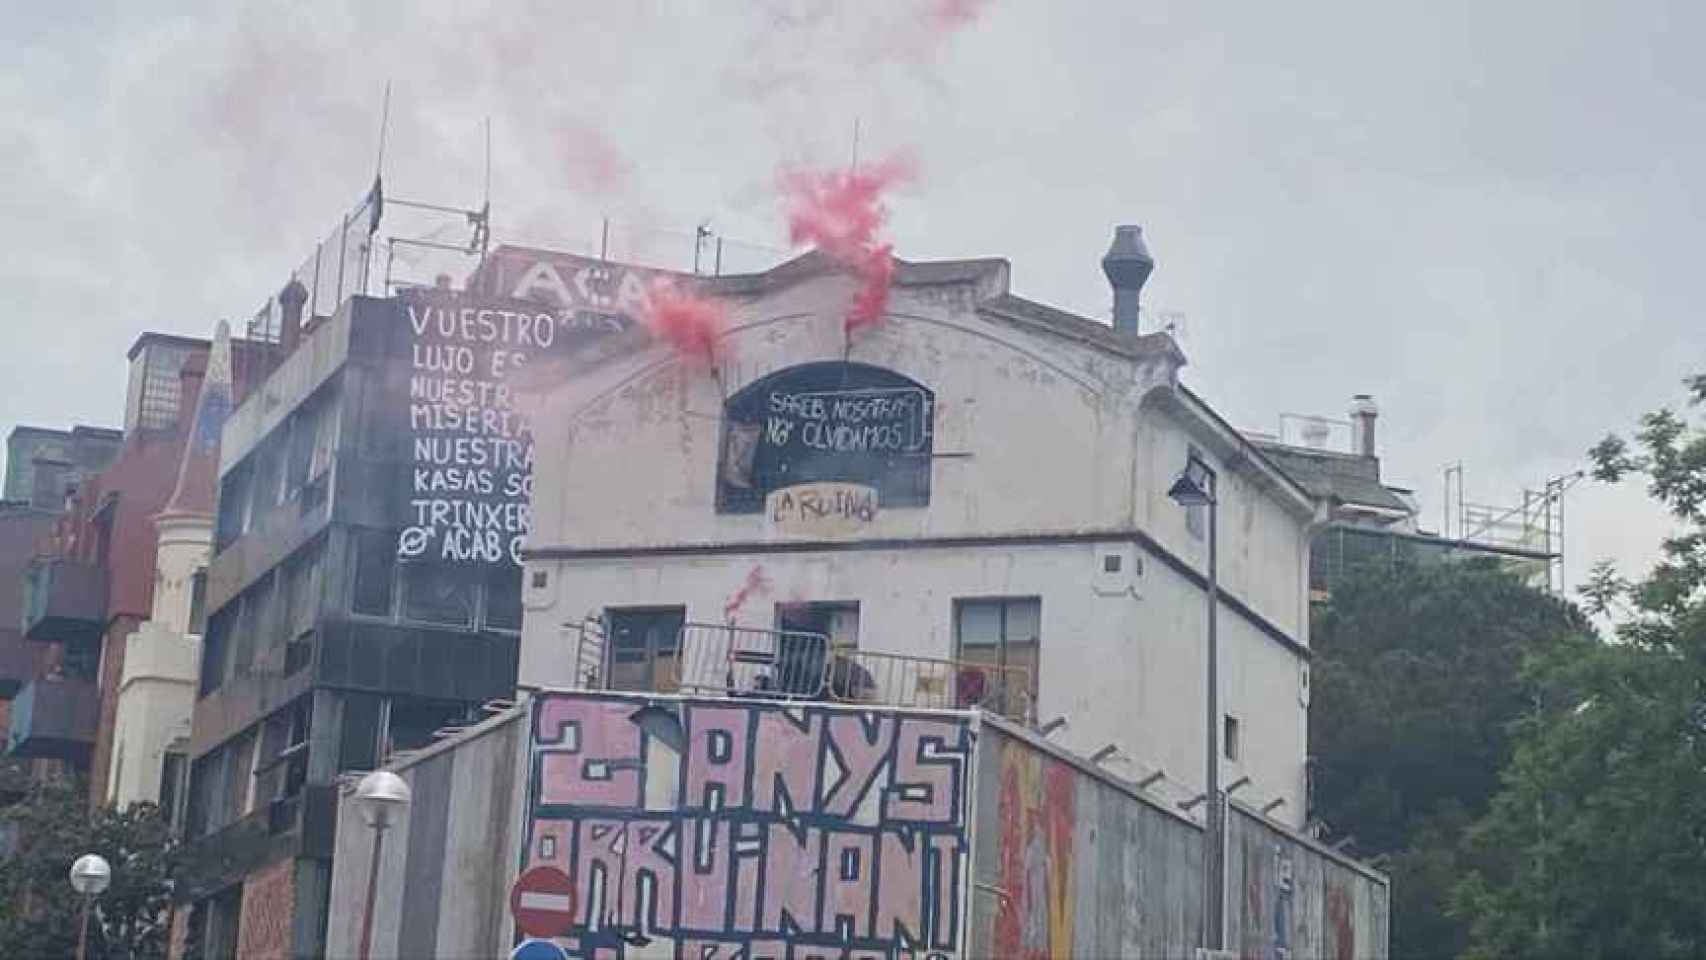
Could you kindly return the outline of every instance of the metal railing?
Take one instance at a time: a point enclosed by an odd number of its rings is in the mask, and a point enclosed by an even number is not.
[[[826,634],[784,631],[690,622],[680,630],[676,661],[676,687],[685,692],[734,696],[755,696],[788,699],[824,699],[829,686],[834,661]]]
[[[981,709],[1026,724],[1034,720],[1034,701],[1030,669],[941,658],[854,650],[838,651],[831,666],[830,693],[837,700],[926,709]]]
[[[607,643],[605,625],[602,617],[590,613],[579,622],[570,622],[563,624],[564,634],[574,649],[575,675],[572,682],[573,689],[605,689],[608,683],[605,660]]]

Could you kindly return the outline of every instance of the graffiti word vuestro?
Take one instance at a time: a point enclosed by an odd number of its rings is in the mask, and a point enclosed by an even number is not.
[[[948,958],[964,953],[968,891],[966,797],[974,730],[965,719],[928,715],[877,715],[832,707],[636,699],[545,694],[534,711],[534,792],[526,868],[555,867],[574,880],[576,916],[559,934],[586,957],[622,957],[644,944],[648,955],[706,958]]]

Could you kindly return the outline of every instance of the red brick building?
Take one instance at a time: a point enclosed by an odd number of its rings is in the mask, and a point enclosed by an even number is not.
[[[65,499],[65,510],[57,516],[20,505],[0,521],[0,583],[17,583],[21,613],[4,622],[22,624],[16,642],[0,630],[0,692],[13,688],[6,749],[11,756],[55,760],[89,773],[91,803],[106,803],[117,685],[122,674],[125,638],[150,615],[155,577],[156,537],[154,519],[174,492],[208,353],[209,341],[147,332],[129,349],[130,376],[122,446],[106,468],[81,478]],[[237,340],[233,345],[234,384],[238,397],[266,371],[268,344]]]

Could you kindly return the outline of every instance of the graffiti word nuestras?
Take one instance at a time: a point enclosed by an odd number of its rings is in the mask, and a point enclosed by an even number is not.
[[[533,755],[535,789],[527,866],[555,866],[574,879],[578,908],[572,935],[586,956],[625,956],[632,945],[673,941],[678,957],[956,957],[965,950],[967,872],[966,799],[974,732],[962,718],[921,715],[877,715],[825,707],[635,699],[559,693],[536,704]]]

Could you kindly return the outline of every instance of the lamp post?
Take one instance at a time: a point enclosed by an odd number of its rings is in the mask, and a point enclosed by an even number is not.
[[[412,800],[412,791],[403,779],[390,771],[378,770],[365,775],[357,787],[356,797],[363,819],[374,831],[374,841],[367,887],[359,954],[362,960],[370,958],[373,921],[384,831],[393,825]]]
[[[90,911],[93,901],[108,888],[111,878],[111,868],[105,859],[95,854],[85,854],[74,862],[69,873],[71,887],[82,897],[80,914],[78,943],[76,954],[77,960],[85,960],[87,953],[87,937]]]
[[[1223,901],[1222,852],[1223,808],[1219,788],[1219,737],[1217,618],[1218,590],[1216,563],[1216,522],[1217,496],[1215,471],[1193,452],[1169,491],[1170,498],[1186,508],[1207,507],[1207,592],[1206,678],[1205,829],[1203,860],[1204,895],[1202,944],[1205,949],[1218,950],[1222,947]]]

